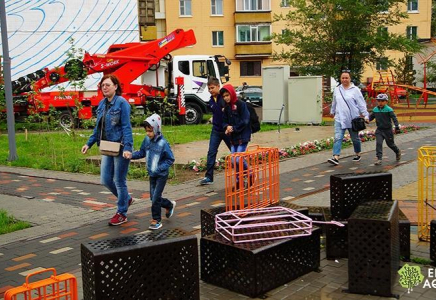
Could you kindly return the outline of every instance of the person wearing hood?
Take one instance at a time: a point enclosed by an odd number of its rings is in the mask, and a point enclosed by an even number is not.
[[[162,197],[162,194],[168,178],[169,170],[175,159],[169,144],[163,136],[161,129],[161,119],[159,115],[153,114],[145,120],[144,125],[146,132],[146,136],[142,143],[139,151],[133,152],[132,159],[138,159],[146,157],[146,162],[150,185],[150,199],[152,202],[151,210],[152,214],[152,220],[149,229],[155,230],[162,227],[161,216],[161,209],[166,208],[166,217],[169,218],[173,215],[176,205],[176,201],[171,201]]]
[[[231,153],[245,152],[251,139],[250,113],[249,112],[246,103],[237,99],[237,95],[232,85],[227,84],[221,88],[220,92],[225,102],[223,121],[223,127],[225,131],[225,134],[230,136],[231,149]],[[245,171],[248,167],[246,161],[244,159],[243,165]],[[236,183],[236,190],[239,186],[239,179],[237,176]],[[239,165],[238,160],[235,164]]]

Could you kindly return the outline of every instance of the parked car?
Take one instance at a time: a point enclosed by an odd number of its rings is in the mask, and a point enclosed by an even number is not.
[[[240,99],[244,101],[250,101],[253,105],[262,106],[262,89],[258,87],[248,87],[241,91],[237,92],[238,99]]]

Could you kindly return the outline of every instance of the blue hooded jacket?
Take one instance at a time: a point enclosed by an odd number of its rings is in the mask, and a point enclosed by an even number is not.
[[[146,121],[148,123],[152,126],[155,137],[151,140],[147,135],[144,139],[142,143],[139,151],[135,151],[132,155],[132,159],[137,159],[146,157],[147,170],[150,177],[155,177],[168,176],[170,167],[174,163],[175,159],[169,144],[162,135],[161,130],[161,119],[159,115],[155,114],[147,118]]]

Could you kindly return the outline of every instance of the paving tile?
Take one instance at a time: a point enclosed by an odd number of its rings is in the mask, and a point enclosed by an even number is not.
[[[16,262],[24,260],[35,257],[37,255],[33,253],[29,253],[31,254],[28,254],[18,257],[11,259]]]
[[[74,249],[70,247],[65,247],[55,250],[52,251],[48,253],[52,254],[60,254]]]
[[[20,269],[27,267],[31,265],[30,263],[20,263],[22,264],[17,264],[17,265],[6,268],[4,269],[9,272],[10,272]]]

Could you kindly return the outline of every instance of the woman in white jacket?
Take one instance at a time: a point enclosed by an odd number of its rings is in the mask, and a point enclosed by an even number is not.
[[[334,165],[338,165],[345,130],[348,130],[350,134],[354,148],[355,156],[352,160],[356,162],[360,161],[361,143],[358,133],[352,129],[352,120],[362,115],[364,116],[366,122],[369,122],[369,116],[364,98],[359,88],[354,85],[351,81],[351,73],[347,70],[343,70],[340,78],[341,84],[336,87],[333,94],[333,100],[330,114],[334,116],[335,124],[335,132],[332,158],[328,159],[328,162]]]

